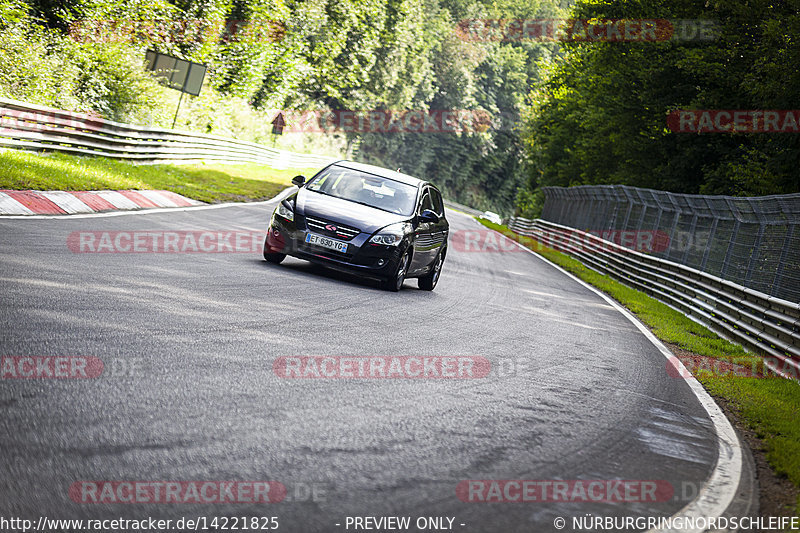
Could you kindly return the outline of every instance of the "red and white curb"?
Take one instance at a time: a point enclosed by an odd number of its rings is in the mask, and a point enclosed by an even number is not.
[[[119,210],[131,210],[155,208],[191,207],[205,204],[170,191],[159,190],[85,191],[70,192],[60,191],[28,191],[0,190],[0,215],[55,215],[89,213]]]

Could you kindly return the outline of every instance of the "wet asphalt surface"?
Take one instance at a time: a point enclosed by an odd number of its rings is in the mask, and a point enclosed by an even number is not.
[[[289,258],[280,266],[264,263],[259,250],[241,253],[75,253],[68,245],[70,234],[88,231],[236,230],[262,233],[274,204],[106,217],[23,220],[0,219],[0,356],[94,356],[104,361],[104,374],[95,379],[0,379],[0,517],[86,518],[278,517],[280,531],[356,531],[346,517],[410,516],[412,532],[419,517],[449,517],[456,531],[554,531],[554,518],[593,514],[620,516],[668,516],[681,509],[710,473],[718,455],[715,433],[705,412],[684,381],[668,376],[663,355],[625,318],[600,297],[532,255],[509,246],[502,252],[482,233],[469,234],[479,243],[468,252],[452,244],[438,288],[432,293],[418,290],[412,279],[399,294],[383,292],[373,284]],[[273,372],[273,362],[281,356],[482,356],[493,364],[489,376],[481,379],[283,379]],[[271,480],[284,484],[288,496],[280,503],[167,504],[163,503],[75,503],[68,492],[73,483],[88,480],[118,481]],[[658,502],[462,502],[455,491],[461,480],[654,480],[671,484],[675,494]],[[450,211],[451,233],[482,230],[475,220]]]

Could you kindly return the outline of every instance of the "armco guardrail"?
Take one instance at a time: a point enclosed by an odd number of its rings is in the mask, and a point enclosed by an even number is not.
[[[713,330],[738,342],[755,353],[766,355],[765,364],[772,370],[784,376],[797,379],[800,374],[800,304],[780,299],[683,265],[638,252],[583,231],[546,221],[512,218],[507,225],[516,233],[531,237],[546,246],[566,253],[581,261],[586,266],[644,292],[693,317]]]
[[[450,207],[451,208],[473,216],[479,216],[483,213],[478,210],[465,205],[448,200],[444,201],[446,207]]]
[[[41,151],[55,151],[80,155],[97,156],[136,161],[143,163],[213,161],[262,163],[278,168],[301,167],[320,167],[332,162],[335,158],[295,153],[271,148],[254,143],[218,136],[139,126],[106,120],[92,115],[72,112],[0,98],[0,147]]]
[[[800,193],[755,197],[684,194],[619,185],[584,185],[571,187],[543,187],[545,202],[541,218],[558,224],[587,230],[597,235],[606,232],[636,232],[640,235],[657,232],[668,237],[667,245],[651,251],[654,256],[691,267],[770,295],[800,303]]]

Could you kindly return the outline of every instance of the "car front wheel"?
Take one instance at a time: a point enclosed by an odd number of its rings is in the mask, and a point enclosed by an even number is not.
[[[264,250],[263,254],[266,261],[275,264],[279,264],[285,259],[286,255],[282,253],[272,252],[270,247],[268,245],[266,241],[264,245]]]
[[[394,292],[400,291],[405,280],[408,270],[410,264],[411,256],[409,251],[406,251],[402,256],[398,264],[398,266],[394,276],[384,281],[382,285],[384,289]]]
[[[446,249],[440,252],[433,267],[429,273],[423,276],[418,279],[418,287],[423,290],[432,291],[435,287],[439,279],[446,253]]]

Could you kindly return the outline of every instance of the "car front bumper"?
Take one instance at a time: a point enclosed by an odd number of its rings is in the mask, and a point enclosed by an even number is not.
[[[381,280],[392,278],[397,270],[402,253],[407,247],[407,243],[402,243],[398,246],[375,245],[365,241],[359,246],[354,242],[357,238],[350,241],[339,241],[348,243],[347,253],[344,254],[305,242],[307,231],[298,229],[293,223],[281,220],[276,215],[268,228],[264,252],[281,253],[323,265],[333,269],[366,277]]]

